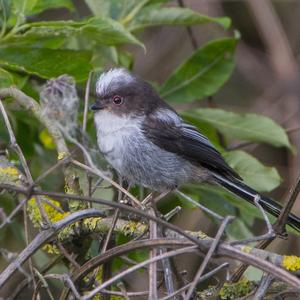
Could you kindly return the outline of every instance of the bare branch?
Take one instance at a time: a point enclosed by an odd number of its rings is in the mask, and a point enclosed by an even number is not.
[[[214,240],[211,245],[202,263],[195,276],[193,281],[190,286],[184,298],[185,300],[189,300],[191,297],[193,292],[203,273],[218,245],[219,244],[225,229],[229,222],[233,221],[233,217],[229,216],[223,220],[223,221],[220,227],[219,228]]]

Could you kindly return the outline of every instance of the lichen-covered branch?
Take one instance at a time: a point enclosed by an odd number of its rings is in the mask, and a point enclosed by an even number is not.
[[[45,114],[43,112],[38,102],[21,91],[14,87],[0,89],[0,99],[4,99],[8,97],[12,97],[18,103],[26,110],[33,114],[46,128],[53,139],[58,155],[58,160],[62,159],[70,154],[69,150],[67,146],[64,138],[61,132],[54,121]],[[65,186],[66,192],[70,193],[79,194],[81,193],[78,180],[75,168],[70,164],[66,164],[64,168]],[[78,201],[70,201],[70,210],[75,211],[86,207],[85,203]]]

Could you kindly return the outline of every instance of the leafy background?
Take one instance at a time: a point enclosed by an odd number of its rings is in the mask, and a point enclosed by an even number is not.
[[[297,73],[288,72],[274,62],[275,50],[270,50],[251,13],[251,8],[241,1],[186,1],[187,8],[179,7],[176,1],[156,0],[88,0],[82,1],[60,0],[0,0],[0,88],[15,85],[38,101],[38,89],[48,79],[65,74],[75,77],[81,100],[79,123],[82,118],[83,98],[85,85],[89,72],[93,71],[93,82],[100,72],[112,66],[122,66],[134,71],[153,83],[160,95],[178,110],[186,120],[192,123],[208,136],[216,147],[223,153],[226,160],[242,177],[246,183],[261,192],[269,193],[280,202],[297,174],[297,164],[299,160],[296,150],[299,141],[297,130],[300,121],[296,117],[299,110],[297,95]],[[251,232],[263,232],[261,217],[258,211],[220,188],[203,185],[184,187],[184,191],[198,201],[221,214],[235,214],[240,218],[228,228],[228,233],[233,239],[250,237]],[[49,142],[49,137],[37,121],[19,108],[11,100],[6,105],[20,145],[30,165],[32,173],[35,177],[55,163],[56,155]],[[185,208],[173,221],[188,229],[200,228],[207,232],[215,232],[214,224],[208,218],[182,199],[170,197],[160,204],[161,211],[167,211],[179,204]],[[299,50],[299,29],[292,23],[300,9],[298,1],[285,4],[280,1],[274,1],[274,6],[288,32],[288,37],[295,53]],[[25,244],[21,218],[0,234],[0,241],[13,249],[20,249]],[[61,174],[56,174],[43,184],[46,189],[64,190]],[[91,114],[87,125],[92,144],[95,148],[95,136]],[[12,199],[2,198],[1,205],[8,214],[13,208]],[[0,122],[0,143],[5,145],[9,142],[4,126]],[[184,26],[192,26],[195,40],[193,41]],[[112,199],[112,193],[108,191],[102,197]],[[283,81],[291,78],[292,85],[283,85]],[[294,62],[297,71],[298,60],[295,55]],[[299,245],[293,243],[293,252]],[[256,272],[252,271],[249,276],[255,276]],[[274,247],[284,247],[280,243]]]

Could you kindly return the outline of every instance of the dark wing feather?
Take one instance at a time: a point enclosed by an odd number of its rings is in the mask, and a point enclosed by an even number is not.
[[[143,131],[147,138],[148,138],[155,144],[161,148],[179,155],[195,164],[198,164],[216,173],[235,178],[240,179],[240,177],[225,161],[221,155],[204,135],[201,134],[194,126],[181,122],[181,120],[178,116],[178,122],[172,118],[159,118],[155,116],[148,116],[143,124]]]

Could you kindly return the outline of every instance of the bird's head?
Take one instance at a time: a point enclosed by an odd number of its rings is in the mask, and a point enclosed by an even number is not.
[[[137,76],[132,74],[124,68],[115,68],[101,74],[96,83],[96,101],[91,107],[92,110],[97,111],[106,111],[118,115],[140,115],[147,114],[156,109],[161,101],[155,90],[154,90],[152,86]]]

